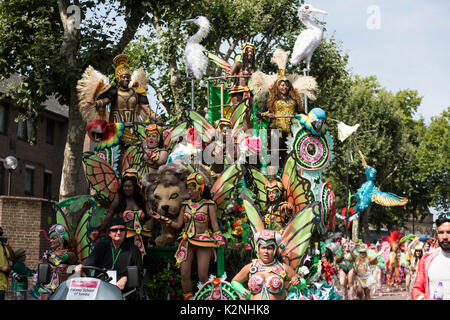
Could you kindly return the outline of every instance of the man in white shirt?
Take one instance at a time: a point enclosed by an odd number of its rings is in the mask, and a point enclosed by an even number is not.
[[[430,252],[425,254],[419,263],[416,279],[411,294],[413,300],[434,299],[434,292],[437,290],[439,283],[442,283],[442,293],[443,297],[440,299],[450,300],[450,213],[444,213],[435,221],[437,228],[437,237],[439,245],[439,248]]]

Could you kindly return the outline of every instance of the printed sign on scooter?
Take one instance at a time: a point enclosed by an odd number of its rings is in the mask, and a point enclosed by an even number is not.
[[[98,279],[73,278],[70,282],[69,289],[66,300],[95,300],[96,298],[100,282],[100,280]]]

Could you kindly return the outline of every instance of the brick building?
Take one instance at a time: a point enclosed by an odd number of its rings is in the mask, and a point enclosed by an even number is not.
[[[67,129],[67,112],[56,106],[53,100],[47,104],[44,112],[34,120],[21,121],[15,122],[19,111],[6,101],[0,101],[0,162],[0,194],[6,195],[8,193],[9,177],[11,187],[10,196],[28,196],[54,200],[58,199],[62,166]],[[10,173],[3,167],[3,161],[8,156],[15,156],[18,161],[18,167]]]

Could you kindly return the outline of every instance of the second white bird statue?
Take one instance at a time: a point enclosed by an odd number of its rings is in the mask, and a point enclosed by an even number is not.
[[[323,38],[323,28],[313,20],[310,16],[311,13],[329,14],[326,11],[320,10],[313,7],[309,4],[305,4],[300,7],[298,12],[298,16],[302,23],[306,26],[306,30],[302,31],[296,40],[291,57],[290,61],[293,66],[298,65],[302,60],[306,60],[306,71],[309,72],[310,70],[310,62],[313,54],[316,49],[320,44]]]
[[[209,21],[206,17],[202,16],[198,16],[197,18],[185,20],[187,22],[194,23],[199,26],[199,30],[192,36],[188,39],[185,49],[185,54],[186,72],[191,72],[197,80],[201,79],[205,73],[208,65],[208,58],[203,52],[207,50],[199,43],[208,35],[210,29],[210,25]]]

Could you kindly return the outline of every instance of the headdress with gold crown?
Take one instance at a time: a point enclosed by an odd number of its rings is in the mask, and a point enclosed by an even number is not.
[[[190,185],[188,184],[193,183],[195,184],[195,189],[199,191],[203,192],[205,187],[205,178],[199,173],[193,172],[187,177],[186,181],[186,185]]]
[[[249,48],[253,48],[251,49],[255,50],[255,48],[254,44],[250,43],[246,42],[248,43],[243,43],[242,46],[242,55],[245,54],[246,49]]]
[[[113,61],[117,66],[115,69],[115,76],[117,80],[120,80],[120,76],[126,74],[130,75],[131,74],[129,65],[127,63],[129,59],[129,56],[125,54],[120,54],[115,57],[114,57]]]
[[[286,68],[288,59],[290,52],[291,51],[286,51],[278,49],[276,49],[271,59],[271,63],[276,65],[278,67],[277,74],[277,83],[281,81],[288,81],[288,73]]]
[[[150,124],[146,127],[145,132],[146,130],[146,135],[152,134],[153,133],[157,133],[158,135],[158,142],[160,141],[161,137],[161,131],[162,131],[160,127],[155,124]]]

